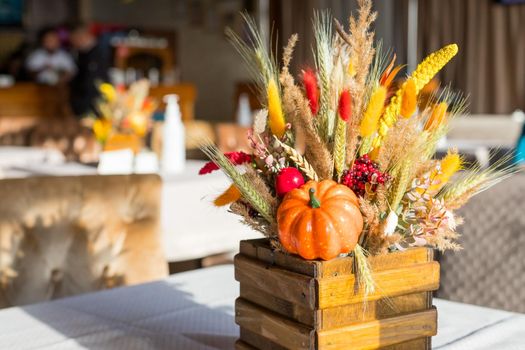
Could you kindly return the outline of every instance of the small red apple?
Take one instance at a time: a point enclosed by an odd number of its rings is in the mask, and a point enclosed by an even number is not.
[[[288,192],[303,185],[305,183],[303,177],[301,173],[298,169],[292,167],[288,167],[281,170],[276,177],[275,183],[276,191],[278,196],[284,196]]]

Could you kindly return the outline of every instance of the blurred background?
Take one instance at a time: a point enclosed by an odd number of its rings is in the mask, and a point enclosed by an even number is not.
[[[257,237],[222,210],[211,207],[209,197],[226,189],[227,181],[220,173],[200,178],[196,175],[204,159],[197,146],[201,140],[214,140],[224,152],[246,149],[245,136],[253,116],[261,106],[251,87],[250,76],[224,33],[227,26],[244,35],[243,11],[254,17],[268,43],[279,51],[292,33],[300,34],[292,68],[296,74],[311,65],[311,20],[314,9],[327,9],[344,24],[357,4],[351,0],[0,0],[0,196],[0,307],[30,303],[113,286],[148,281],[172,273],[230,261],[240,239]],[[406,62],[405,72],[412,71],[423,57],[448,43],[457,42],[461,52],[426,89],[429,96],[448,84],[470,96],[470,116],[457,118],[447,139],[441,142],[440,153],[454,146],[470,161],[484,168],[510,152],[512,162],[522,162],[518,149],[524,148],[525,68],[525,4],[517,0],[375,0],[377,40],[397,55],[397,63]],[[525,179],[520,175],[475,199],[464,212],[468,224],[462,229],[465,252],[441,258],[444,272],[440,297],[524,312],[524,207]],[[179,142],[168,142],[165,135],[176,135]],[[110,116],[117,124],[99,122]],[[488,261],[486,255],[498,257]]]

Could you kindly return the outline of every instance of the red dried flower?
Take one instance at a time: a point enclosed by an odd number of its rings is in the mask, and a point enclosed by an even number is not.
[[[350,119],[352,110],[352,106],[351,95],[348,89],[344,89],[340,94],[338,110],[340,118],[347,123]]]
[[[317,115],[319,108],[319,93],[317,79],[315,72],[311,69],[307,69],[307,70],[303,72],[303,83],[308,101],[309,101],[309,106],[313,115]]]
[[[239,165],[253,161],[252,160],[252,156],[244,152],[229,152],[224,154],[226,158],[228,158],[233,165]],[[212,161],[205,164],[199,171],[199,175],[203,175],[208,174],[216,170],[219,170],[219,166]]]

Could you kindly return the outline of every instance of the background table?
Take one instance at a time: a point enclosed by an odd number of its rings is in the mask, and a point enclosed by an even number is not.
[[[197,172],[206,162],[189,160],[183,172],[176,175],[163,175],[163,182],[161,212],[161,230],[166,257],[169,262],[174,262],[201,258],[216,254],[236,251],[240,240],[261,237],[258,233],[241,224],[238,217],[227,213],[227,208],[217,208],[212,205],[212,200],[229,186],[230,182],[222,172],[218,171],[200,177]],[[61,176],[97,175],[97,168],[72,162],[66,163],[63,156],[59,152],[27,147],[0,147],[0,177]]]
[[[227,188],[230,182],[222,172],[218,171],[199,177],[198,172],[204,163],[200,161],[187,161],[185,170],[182,174],[173,176],[163,176],[163,184],[161,214],[161,224],[166,255],[169,262],[199,258],[225,252],[236,251],[240,240],[261,237],[258,233],[241,224],[237,216],[227,213],[227,207],[217,208],[212,205],[213,199]]]
[[[238,328],[234,322],[234,301],[238,294],[238,284],[234,280],[232,265],[224,265],[175,275],[163,281],[84,295],[31,306],[0,310],[0,349],[130,349],[175,349],[196,350],[233,349],[233,345],[238,336]],[[439,300],[434,300],[438,310],[438,335],[433,338],[434,349],[453,350],[482,349],[492,350],[525,349],[525,340],[523,333],[525,326],[525,315]]]

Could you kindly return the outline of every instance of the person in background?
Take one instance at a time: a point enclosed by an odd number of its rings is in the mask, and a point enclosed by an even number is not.
[[[68,82],[73,77],[76,72],[76,67],[70,54],[61,49],[60,40],[58,34],[54,28],[44,28],[39,35],[39,47],[28,56],[25,65],[30,76],[34,78],[37,82],[49,85],[57,85]]]
[[[70,91],[71,97],[71,104],[74,114],[80,117],[84,116],[89,113],[94,112],[95,101],[100,96],[97,85],[108,80],[109,59],[99,44],[96,37],[92,34],[87,25],[78,25],[72,29],[70,38],[71,44],[75,54],[77,67],[78,71],[71,83],[71,87]]]

